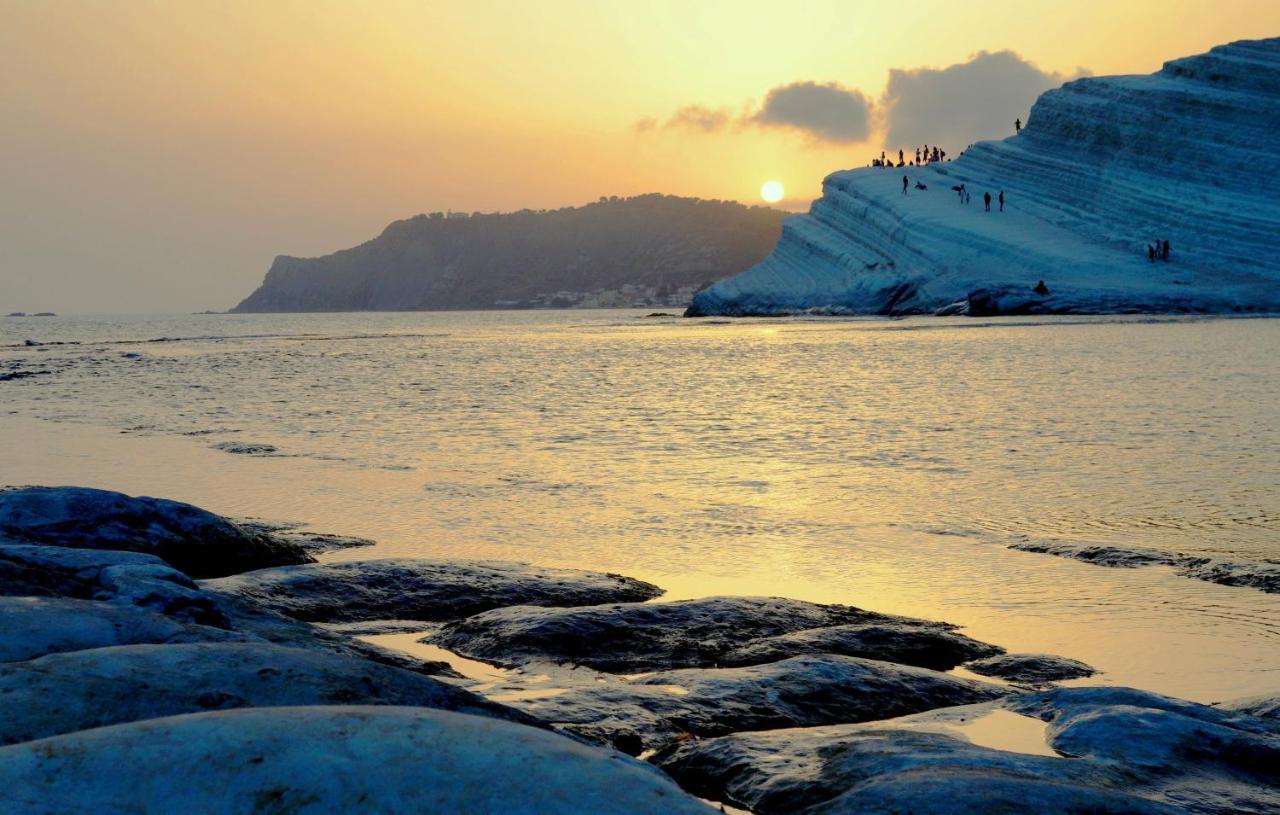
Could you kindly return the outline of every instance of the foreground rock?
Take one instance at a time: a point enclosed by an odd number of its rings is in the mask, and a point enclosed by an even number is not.
[[[422,661],[307,624],[261,608],[237,596],[205,589],[154,556],[138,553],[45,546],[0,544],[0,595],[16,598],[12,604],[0,597],[0,620],[14,620],[12,641],[0,649],[11,659],[24,659],[50,652],[136,643],[253,640],[362,658],[427,674],[453,674],[445,663]],[[49,615],[51,628],[44,629],[40,615]],[[64,602],[31,602],[35,599],[64,598]],[[126,607],[121,612],[102,609],[106,605]]]
[[[228,622],[214,598],[202,591],[192,579],[155,556],[141,553],[106,550],[82,549],[42,545],[6,545],[0,541],[0,596],[47,596],[97,600],[125,605],[134,605],[164,614],[186,622],[225,627]]]
[[[1078,660],[1044,654],[1005,654],[966,663],[965,668],[975,673],[999,678],[1013,683],[1036,686],[1071,679],[1088,677],[1097,673],[1092,667]]]
[[[1015,752],[977,745],[939,727],[991,712],[993,705],[959,708],[869,724],[740,734],[699,742],[686,742],[654,758],[689,790],[762,813],[944,813],[980,815],[997,812],[1067,815],[1071,813],[1266,813],[1280,808],[1280,731],[1272,722],[1129,689],[1073,688],[1009,698],[997,704],[1047,721],[1048,745],[1066,758]]]
[[[0,662],[23,661],[54,653],[122,645],[168,643],[217,642],[249,638],[244,635],[212,627],[191,624],[141,608],[84,600],[44,597],[0,597]]]
[[[589,747],[551,733],[499,720],[417,708],[302,707],[226,711],[188,715],[97,729],[0,748],[0,787],[6,790],[6,811],[14,815],[111,811],[111,802],[128,802],[131,812],[189,812],[207,815],[262,813],[345,814],[355,812],[407,813],[496,812],[542,815],[577,813],[600,815],[709,815],[715,811],[685,794],[657,770],[614,753]]]
[[[312,558],[295,544],[265,535],[252,535],[222,517],[185,503],[146,497],[131,497],[117,492],[77,487],[28,487],[0,490],[0,532],[14,541],[80,548],[120,550],[153,554],[186,574],[199,578],[222,576],[270,566],[311,562]]]
[[[638,679],[595,682],[554,695],[533,694],[507,702],[543,721],[580,736],[636,754],[643,749],[655,749],[687,735],[706,737],[735,732],[865,721],[932,709],[994,699],[1008,693],[1005,689],[924,669],[835,655],[807,655],[764,665],[726,669],[684,669],[650,674]]]
[[[396,705],[424,707],[495,716],[527,723],[534,721],[452,685],[370,661],[255,642],[224,642],[216,643],[120,646],[51,654],[34,660],[0,665],[0,693],[6,713],[0,719],[0,744],[11,744],[102,726],[189,713],[247,707],[327,705]]]
[[[452,623],[433,640],[462,655],[508,666],[542,660],[585,665],[602,671],[629,672],[761,662],[795,654],[809,653],[821,644],[830,645],[838,653],[889,659],[913,652],[923,661],[943,665],[955,654],[957,662],[1000,650],[965,638],[945,636],[954,626],[873,613],[849,606],[817,604],[781,598],[716,597],[704,599],[652,604],[621,604],[573,609],[501,608]],[[790,634],[847,625],[851,628],[786,639]],[[877,634],[865,626],[871,625],[880,626]]]
[[[570,569],[553,569],[502,561],[435,561],[408,559],[386,559],[272,568],[207,582],[206,587],[245,598],[258,605],[301,620],[321,622],[345,622],[382,619],[450,620],[498,607],[521,604],[576,606],[623,600],[648,600],[661,594],[661,589],[642,581],[618,575]]]

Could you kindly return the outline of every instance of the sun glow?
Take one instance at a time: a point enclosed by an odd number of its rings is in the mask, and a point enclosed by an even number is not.
[[[783,185],[779,182],[775,180],[769,180],[764,183],[761,188],[760,193],[763,200],[770,203],[775,203],[779,201],[784,197],[785,193]]]

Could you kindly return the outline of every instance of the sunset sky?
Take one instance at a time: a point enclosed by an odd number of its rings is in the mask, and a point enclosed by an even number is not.
[[[504,210],[561,206],[652,191],[758,203],[761,183],[774,178],[786,186],[788,206],[804,207],[830,171],[864,164],[882,149],[936,141],[955,154],[971,140],[1006,135],[1038,93],[1078,74],[1148,73],[1167,60],[1235,39],[1280,35],[1280,3],[1275,0],[1026,0],[879,2],[625,2],[347,2],[266,0],[214,2],[0,0],[0,311],[129,312],[228,308],[255,287],[275,254],[320,255],[373,238],[389,221],[432,210]]]

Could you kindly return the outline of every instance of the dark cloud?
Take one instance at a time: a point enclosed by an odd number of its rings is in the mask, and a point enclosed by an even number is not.
[[[894,149],[924,144],[939,145],[955,156],[968,145],[980,140],[1012,135],[1014,119],[1027,120],[1030,107],[1039,95],[1073,77],[1042,70],[1013,51],[979,52],[966,62],[939,69],[891,70],[886,91],[879,105],[885,132],[885,145]]]
[[[871,103],[860,91],[845,88],[836,83],[797,82],[771,89],[759,111],[749,117],[748,121],[763,127],[787,128],[801,132],[818,141],[842,143],[864,141],[869,134]]]
[[[713,107],[695,104],[680,108],[659,126],[663,129],[679,129],[710,133],[753,126],[790,129],[805,134],[815,141],[843,143],[861,141],[869,135],[871,103],[861,92],[845,88],[835,83],[797,82],[771,89],[759,109],[748,102],[737,115],[728,107]],[[658,120],[648,116],[635,122],[632,127],[638,132],[647,132],[659,128]]]

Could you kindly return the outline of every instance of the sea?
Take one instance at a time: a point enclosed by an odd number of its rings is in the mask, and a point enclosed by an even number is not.
[[[1111,568],[1010,546],[1067,543],[1178,553],[1239,564],[1280,565],[1280,319],[1186,317],[686,319],[631,309],[258,315],[0,317],[0,485],[75,484],[188,501],[227,516],[303,523],[317,531],[370,537],[377,546],[334,553],[329,558],[403,557],[504,559],[625,573],[658,583],[671,599],[727,594],[778,595],[950,621],[972,636],[1021,652],[1053,653],[1084,660],[1102,672],[1085,683],[1127,685],[1208,703],[1280,690],[1280,595],[1185,577],[1171,567]]]

